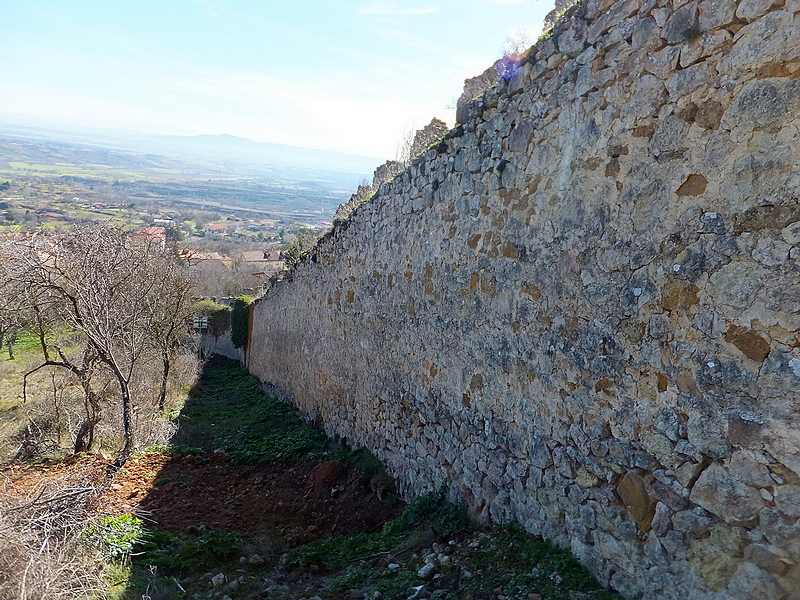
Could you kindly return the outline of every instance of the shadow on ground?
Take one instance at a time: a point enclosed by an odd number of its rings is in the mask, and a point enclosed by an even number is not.
[[[217,355],[208,361],[179,418],[179,428],[170,446],[152,448],[131,458],[117,474],[99,502],[101,511],[111,514],[131,513],[143,519],[148,537],[160,546],[173,546],[178,554],[187,546],[209,538],[236,540],[230,558],[250,560],[273,567],[287,550],[332,535],[377,531],[402,510],[401,503],[383,489],[386,481],[375,459],[335,444],[320,431],[303,422],[286,404],[261,393],[259,382],[231,360]],[[157,563],[164,560],[157,549],[144,545],[144,554],[134,560],[134,574],[122,598],[140,598],[157,584],[148,568],[148,549]],[[193,583],[190,571],[197,567],[189,557],[166,568],[177,580],[169,584],[177,591],[180,584],[188,592]],[[184,583],[178,584],[179,576],[186,575]]]

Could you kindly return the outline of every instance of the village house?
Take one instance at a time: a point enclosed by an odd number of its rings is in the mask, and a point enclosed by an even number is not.
[[[237,271],[252,277],[252,285],[259,285],[271,276],[284,268],[284,256],[283,252],[277,249],[269,249],[265,250],[243,251],[236,255],[236,259]]]
[[[201,252],[191,249],[182,249],[179,254],[180,258],[186,261],[192,271],[207,275],[216,276],[229,273],[232,261],[226,257],[217,252]]]
[[[145,242],[154,242],[162,248],[166,248],[166,243],[167,237],[165,228],[161,227],[148,227],[138,231],[132,236],[134,240]]]
[[[204,231],[205,235],[212,236],[212,237],[217,236],[226,236],[228,232],[228,226],[224,223],[210,223],[206,225]]]

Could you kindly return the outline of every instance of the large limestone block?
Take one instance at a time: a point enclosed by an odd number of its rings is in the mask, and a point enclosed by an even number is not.
[[[707,62],[701,62],[678,71],[673,74],[667,79],[666,84],[671,100],[675,101],[699,89],[704,88],[717,89],[720,85],[720,79],[714,67]]]
[[[645,58],[645,62],[644,66],[645,70],[654,75],[660,79],[665,80],[672,75],[678,62],[681,50],[679,46],[669,46],[656,52],[648,54]]]
[[[694,4],[690,4],[679,9],[669,18],[665,26],[664,31],[665,36],[668,43],[673,44],[687,41],[693,38],[699,33],[697,8]]]
[[[587,34],[587,40],[590,44],[594,44],[616,24],[619,24],[632,15],[640,8],[639,0],[619,0],[589,27]]]
[[[681,51],[680,64],[684,68],[710,56],[716,52],[718,52],[725,48],[725,44],[733,37],[731,33],[725,30],[719,30],[717,31],[707,32],[701,35],[696,39],[691,40],[686,44],[681,45]]]
[[[744,549],[744,555],[745,559],[756,564],[756,565],[777,575],[785,575],[789,570],[792,565],[791,559],[778,549],[765,544],[751,544]]]
[[[653,17],[647,17],[638,21],[632,34],[631,44],[634,51],[641,49],[654,50],[662,46],[661,33],[658,25],[656,21]]]
[[[674,114],[667,117],[661,121],[658,129],[652,137],[650,141],[650,151],[656,156],[666,155],[668,157],[679,154],[687,148],[687,142],[686,135],[689,129],[689,125],[685,120]]]
[[[723,77],[733,80],[748,72],[763,72],[771,65],[785,60],[787,54],[796,49],[796,41],[800,35],[800,26],[797,19],[790,13],[785,11],[775,11],[741,29],[734,38],[734,45],[729,54],[719,61],[718,69]]]
[[[726,468],[714,462],[699,477],[692,490],[690,500],[729,523],[736,525],[754,522],[758,517],[759,510],[763,507],[763,500],[757,489],[745,485]]]
[[[727,25],[734,20],[735,12],[738,4],[736,0],[704,0],[698,3],[699,28],[704,31]]]
[[[617,486],[617,492],[634,520],[642,531],[646,532],[650,530],[655,512],[657,501],[649,485],[640,477],[634,473],[630,472],[625,475]]]
[[[626,118],[630,117],[638,119],[657,114],[659,109],[667,99],[667,93],[663,82],[656,76],[648,73],[634,82],[630,97],[621,107],[620,118]]]
[[[765,130],[775,132],[800,115],[800,80],[792,80],[788,81],[778,78],[768,78],[751,82],[744,87],[732,103],[724,118],[730,126],[737,126],[750,130]]]
[[[775,502],[778,509],[783,513],[791,517],[800,517],[800,485],[784,485],[777,488],[775,495]]]
[[[568,30],[558,37],[557,43],[559,51],[570,57],[576,57],[584,50],[586,42],[587,31],[586,22],[581,19],[576,19]]]
[[[742,20],[751,21],[764,15],[773,5],[777,3],[775,0],[745,0],[740,2],[735,15]]]
[[[694,543],[687,553],[690,565],[708,587],[718,592],[726,588],[738,565],[737,561],[705,540],[701,540]]]
[[[764,284],[765,271],[750,261],[734,261],[717,270],[710,278],[708,293],[718,302],[736,309],[743,309],[749,307],[753,302],[757,294]]]
[[[733,598],[758,598],[771,599],[786,598],[785,590],[781,587],[773,574],[750,562],[743,562],[739,566],[727,586],[727,591]]]

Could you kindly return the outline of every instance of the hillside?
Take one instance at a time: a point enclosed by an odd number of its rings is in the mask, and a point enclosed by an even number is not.
[[[108,597],[132,600],[146,594],[161,600],[186,597],[243,599],[325,598],[334,600],[369,597],[402,600],[409,598],[526,600],[555,599],[574,600],[611,599],[569,555],[515,528],[484,529],[468,520],[464,512],[433,493],[405,507],[397,498],[380,465],[365,452],[348,449],[300,421],[284,404],[260,393],[258,383],[231,360],[213,357],[180,414],[176,445],[152,448],[131,458],[109,481],[105,475],[110,459],[95,454],[33,465],[7,464],[0,470],[7,483],[3,507],[14,505],[13,497],[47,501],[69,489],[96,489],[97,499],[88,496],[89,508],[103,528],[89,535],[107,555],[109,574],[116,582]]]

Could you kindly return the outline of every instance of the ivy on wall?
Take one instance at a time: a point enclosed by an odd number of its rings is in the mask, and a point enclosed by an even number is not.
[[[251,296],[241,295],[236,298],[234,302],[231,320],[231,339],[235,348],[244,348],[248,345],[249,329],[249,321],[250,305],[254,299]]]

